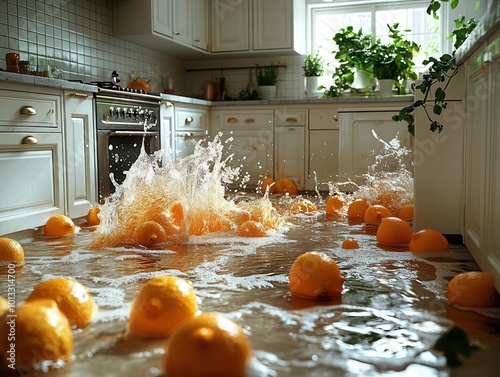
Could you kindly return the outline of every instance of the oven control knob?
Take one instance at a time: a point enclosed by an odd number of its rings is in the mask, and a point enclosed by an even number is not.
[[[109,116],[112,117],[114,113],[114,107],[110,107],[109,110]]]
[[[126,108],[124,108],[121,110],[121,114],[119,115],[123,118],[126,118],[128,113],[128,109]]]
[[[115,119],[116,118],[118,118],[120,116],[121,112],[121,108],[119,107],[117,107],[114,112]]]
[[[136,118],[140,120],[144,120],[145,118],[145,113],[144,109],[139,108],[136,115]]]
[[[127,111],[127,117],[129,118],[133,118],[134,116],[134,110],[131,108],[130,107]]]

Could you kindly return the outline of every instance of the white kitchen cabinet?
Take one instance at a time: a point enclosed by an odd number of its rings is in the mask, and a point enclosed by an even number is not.
[[[212,0],[211,7],[211,52],[223,52],[246,51],[250,51],[250,13],[249,0],[230,1]]]
[[[308,141],[306,145],[308,159],[307,161],[305,190],[328,190],[328,182],[336,181],[338,173],[339,143],[339,128],[337,107],[327,106],[329,107],[311,108],[309,110]]]
[[[197,143],[207,138],[208,122],[207,110],[205,107],[201,107],[194,105],[183,105],[174,105],[175,112],[173,150],[174,160],[182,158],[192,154]]]
[[[276,181],[281,178],[288,178],[293,180],[299,190],[304,190],[305,182],[304,176],[305,174],[305,132],[307,124],[307,109],[275,109],[275,126],[274,131],[275,149],[274,178]]]
[[[174,132],[174,126],[175,112],[173,103],[167,100],[162,100],[160,107],[160,149],[164,150],[165,154],[163,158],[163,163],[166,163],[167,160],[173,160],[174,158],[173,154]]]
[[[178,42],[186,44],[192,44],[192,0],[185,0],[183,1],[173,1],[172,11],[173,17],[173,39]]]
[[[223,159],[230,157],[227,162],[228,167],[240,169],[240,180],[229,187],[236,189],[252,189],[256,188],[260,180],[267,176],[274,177],[274,158],[273,131],[274,125],[272,109],[263,109],[245,108],[247,109],[213,110],[211,116],[211,135],[215,136],[221,131],[222,135],[221,140],[224,147],[223,154]]]
[[[197,48],[207,51],[209,50],[209,15],[210,7],[209,0],[192,0],[192,45]]]
[[[96,180],[96,163],[95,130],[92,95],[88,93],[73,91],[64,91],[64,113],[66,118],[64,127],[65,147],[65,157],[66,163],[65,168],[67,185],[66,186],[67,207],[66,211],[69,217],[74,218],[85,216],[97,200],[96,189],[97,185]]]

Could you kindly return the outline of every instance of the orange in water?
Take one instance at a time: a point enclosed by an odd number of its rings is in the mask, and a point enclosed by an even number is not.
[[[159,276],[151,279],[144,284],[134,298],[132,304],[129,317],[128,328],[130,332],[141,335],[158,337],[167,336],[175,326],[184,320],[195,315],[198,310],[197,299],[191,282],[181,278],[173,276]]]
[[[238,324],[231,320],[215,313],[202,313],[183,322],[175,329],[166,344],[166,351],[163,358],[163,367],[165,374],[171,377],[242,377],[247,376],[248,365],[252,355],[251,347],[247,338]]]
[[[372,205],[367,208],[364,214],[364,222],[367,224],[376,225],[380,224],[382,218],[393,216],[390,210],[385,207],[381,205],[375,204],[376,205]]]
[[[404,204],[396,210],[396,217],[406,221],[410,221],[413,220],[414,208],[415,207],[411,204]]]
[[[172,223],[176,226],[181,226],[181,225],[184,220],[184,210],[182,205],[180,202],[176,202],[171,206],[170,210],[172,217]]]
[[[242,237],[265,237],[266,235],[266,231],[261,223],[253,220],[248,220],[239,225],[237,229],[237,234]]]
[[[49,299],[54,300],[61,311],[65,314],[68,319],[70,326],[78,328],[84,328],[89,324],[97,312],[97,308],[87,288],[77,281],[73,279],[63,278],[56,278],[44,281],[36,285],[31,293],[25,301],[29,302],[41,299]]]
[[[446,238],[439,232],[435,230],[431,229],[425,229],[411,235],[410,248],[410,252],[445,252],[449,250],[449,244]]]
[[[8,238],[0,238],[0,262],[24,262],[24,251],[20,243],[14,239]]]
[[[166,242],[168,238],[164,228],[157,222],[152,220],[148,220],[138,224],[135,228],[132,236],[133,240],[139,244],[147,247],[150,246],[161,243]]]
[[[44,299],[30,302],[26,302],[16,308],[15,329],[15,364],[17,369],[31,368],[36,364],[46,360],[53,361],[61,360],[66,361],[70,358],[73,350],[73,337],[67,317],[60,311],[57,305],[53,300]],[[3,317],[0,326],[0,352],[4,355],[8,355],[11,341],[7,340],[11,328],[8,322],[9,317]]]
[[[100,208],[98,207],[92,207],[89,211],[87,215],[87,225],[90,226],[96,226],[100,224],[100,219],[98,216],[98,215],[100,212]]]
[[[266,191],[269,186],[269,194],[274,194],[276,191],[276,186],[275,181],[270,177],[268,176],[262,180],[259,185],[258,190],[259,193],[264,194]]]
[[[366,199],[362,198],[360,198],[351,202],[348,207],[347,216],[352,219],[363,219],[366,211],[369,206]]]
[[[0,296],[0,317],[1,317],[7,312],[9,308],[9,304],[7,299],[3,297]]]
[[[318,300],[334,298],[341,295],[344,280],[334,259],[321,252],[307,252],[297,257],[292,265],[289,275],[290,292],[298,297]]]
[[[68,217],[62,214],[58,214],[53,216],[49,218],[45,224],[44,229],[44,235],[48,237],[62,237],[74,234],[76,230],[75,226],[72,220]]]
[[[457,275],[449,282],[447,289],[447,295],[450,304],[466,307],[481,308],[491,307],[497,303],[498,295],[493,283],[493,280],[490,274],[483,272],[474,271],[470,272],[464,272]]]
[[[317,211],[317,209],[316,205],[309,200],[301,197],[298,197],[290,203],[289,207],[291,212],[295,214],[301,213],[310,214]]]
[[[401,246],[409,244],[411,239],[412,231],[411,227],[403,220],[396,217],[386,217],[382,218],[381,222],[377,230],[376,237],[378,243],[382,245],[391,246]]]
[[[341,195],[338,194],[328,197],[325,210],[327,215],[338,215],[342,213],[342,211],[347,204],[347,203],[346,199]]]
[[[288,178],[279,178],[275,185],[276,187],[276,193],[279,194],[288,194],[293,196],[298,194],[298,189],[293,180],[292,180]]]
[[[359,247],[359,245],[357,241],[351,238],[346,238],[342,243],[342,248],[347,249],[358,249]]]

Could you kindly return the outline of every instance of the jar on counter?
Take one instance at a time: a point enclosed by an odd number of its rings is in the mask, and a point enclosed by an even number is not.
[[[30,64],[29,61],[20,61],[19,64],[19,73],[24,74],[30,74],[31,72]]]

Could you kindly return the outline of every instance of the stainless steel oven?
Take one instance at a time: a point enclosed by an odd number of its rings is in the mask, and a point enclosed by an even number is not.
[[[98,183],[99,200],[102,201],[115,191],[115,184],[121,184],[125,179],[128,170],[137,159],[140,153],[143,141],[146,152],[151,154],[160,149],[160,97],[156,95],[118,92],[113,90],[100,89],[95,98],[95,106],[97,137]]]

